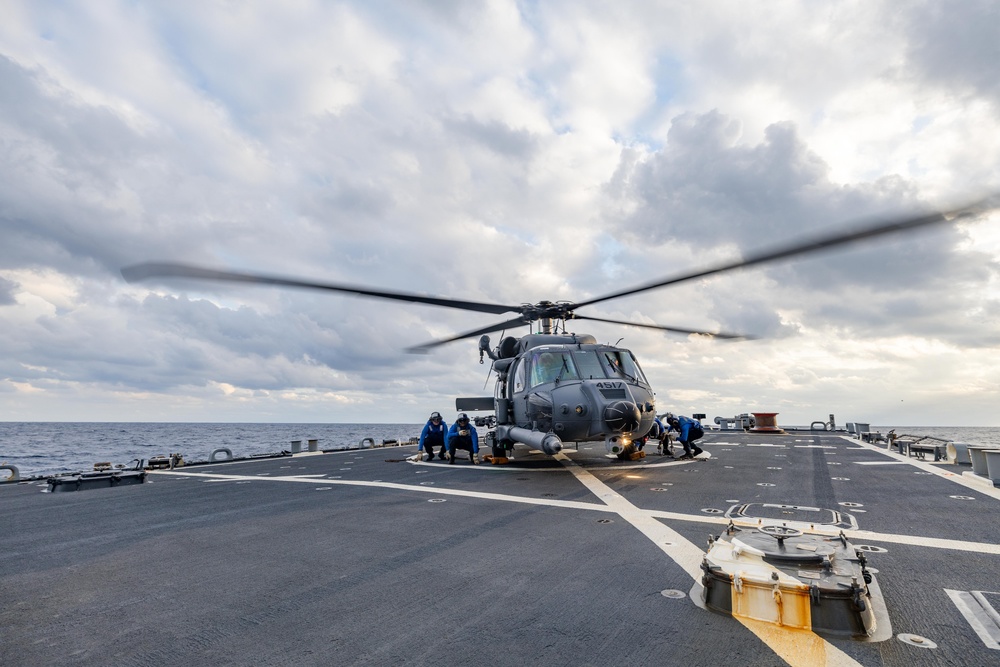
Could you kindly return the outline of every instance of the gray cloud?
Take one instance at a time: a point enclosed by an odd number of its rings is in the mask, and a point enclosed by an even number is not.
[[[15,290],[19,287],[16,282],[0,277],[0,306],[9,305],[16,303],[15,294]]]
[[[1000,182],[991,136],[997,133],[995,68],[994,9],[987,3],[966,3],[942,14],[933,4],[850,11],[791,4],[761,20],[754,9],[680,10],[627,3],[611,14],[599,2],[475,9],[431,3],[385,13],[377,6],[347,3],[292,15],[249,9],[238,23],[213,4],[92,15],[90,9],[21,3],[17,21],[0,29],[0,301],[8,324],[0,333],[0,390],[54,419],[73,401],[114,419],[114,405],[144,405],[134,415],[237,413],[241,407],[325,419],[444,408],[454,395],[484,392],[474,340],[415,358],[400,351],[410,345],[485,325],[502,317],[306,292],[175,281],[127,286],[117,272],[126,263],[164,259],[503,303],[593,297],[816,233],[946,202],[956,183],[973,188]],[[595,305],[587,314],[758,334],[764,340],[733,345],[597,324],[580,328],[612,342],[625,335],[668,401],[705,400],[726,409],[755,399],[815,413],[824,399],[860,401],[856,387],[872,377],[836,366],[871,354],[869,343],[905,338],[967,352],[944,363],[931,352],[899,362],[905,352],[886,350],[880,377],[979,376],[999,345],[998,264],[988,236],[948,227]]]

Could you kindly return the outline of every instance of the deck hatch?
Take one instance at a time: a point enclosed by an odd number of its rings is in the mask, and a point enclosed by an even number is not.
[[[787,504],[755,503],[733,505],[724,515],[731,519],[778,521],[791,523],[830,526],[846,529],[857,529],[857,523],[852,515],[835,510],[822,508]]]

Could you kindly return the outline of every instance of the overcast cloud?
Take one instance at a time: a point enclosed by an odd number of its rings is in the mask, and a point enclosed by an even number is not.
[[[507,304],[591,298],[794,240],[908,213],[949,209],[1000,189],[1000,6],[986,0],[956,3],[824,2],[749,3],[599,2],[121,2],[64,4],[0,0],[0,420],[420,422],[431,411],[453,412],[454,397],[492,394],[473,338],[415,357],[404,348],[504,319],[484,314],[292,290],[174,280],[126,285],[118,270],[141,261],[167,260]],[[730,416],[748,410],[779,411],[779,424],[806,424],[835,412],[839,421],[925,425],[1000,425],[1000,215],[964,222],[587,306],[580,314],[758,335],[759,341],[729,342],[595,323],[577,329],[633,349],[654,385],[660,411]]]

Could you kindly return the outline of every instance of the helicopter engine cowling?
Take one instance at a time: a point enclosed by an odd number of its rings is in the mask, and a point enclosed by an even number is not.
[[[553,433],[544,433],[514,426],[497,426],[497,440],[510,440],[522,443],[539,448],[547,454],[553,455],[561,451],[562,447],[562,442],[560,438]]]
[[[625,400],[620,400],[607,405],[604,411],[604,418],[605,422],[612,431],[624,433],[630,433],[635,432],[639,428],[641,420],[641,414],[637,405],[631,401]]]

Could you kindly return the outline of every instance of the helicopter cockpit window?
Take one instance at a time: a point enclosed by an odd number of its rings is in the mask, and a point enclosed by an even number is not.
[[[519,392],[525,390],[525,362],[523,359],[519,359],[516,364],[513,376],[513,392]]]
[[[583,349],[573,351],[573,357],[582,379],[603,379],[609,376],[602,364],[597,352],[591,349]],[[611,375],[611,377],[619,377],[616,375]]]
[[[632,354],[627,350],[605,350],[601,352],[602,361],[608,371],[609,377],[620,377],[635,382],[648,383]]]
[[[576,380],[580,377],[571,357],[568,353],[560,351],[534,351],[531,357],[531,387],[541,384],[558,380]]]

